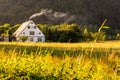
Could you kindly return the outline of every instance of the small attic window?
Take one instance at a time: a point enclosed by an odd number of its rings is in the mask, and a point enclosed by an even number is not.
[[[33,22],[30,23],[33,24]]]
[[[40,31],[39,34],[41,34]]]
[[[30,29],[30,26],[28,26],[28,29]]]
[[[34,26],[34,29],[36,29],[36,26]]]

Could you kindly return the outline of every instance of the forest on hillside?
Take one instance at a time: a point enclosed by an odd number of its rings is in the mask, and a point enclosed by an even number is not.
[[[8,23],[14,25],[20,23],[20,24],[28,19],[29,19],[30,16],[41,11],[41,9],[50,9],[55,12],[55,11],[64,13],[68,13],[68,19],[70,19],[69,23],[74,23],[82,25],[88,25],[90,24],[97,25],[95,24],[100,25],[106,18],[107,20],[106,25],[110,26],[113,29],[120,29],[120,0],[0,0],[0,24]],[[48,19],[46,16],[42,15],[44,16],[37,17],[33,19],[36,23],[43,24],[57,24],[64,23],[64,20],[54,20]]]

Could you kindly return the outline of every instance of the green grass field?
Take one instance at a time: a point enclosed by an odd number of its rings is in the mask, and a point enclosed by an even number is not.
[[[119,80],[120,78],[120,42],[118,41],[108,41],[110,42],[92,43],[94,42],[86,43],[34,43],[6,42],[0,42],[0,79],[3,80]]]

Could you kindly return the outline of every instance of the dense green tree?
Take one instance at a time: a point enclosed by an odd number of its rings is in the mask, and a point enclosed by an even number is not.
[[[49,41],[58,42],[75,42],[82,41],[83,37],[82,36],[82,32],[79,26],[75,24],[68,24],[64,23],[64,24],[54,26],[50,26],[38,25],[41,30],[45,35],[47,40]]]
[[[0,35],[3,36],[9,36],[9,31],[11,27],[10,24],[6,23],[0,26]]]
[[[101,32],[103,31],[99,32],[91,33],[91,36],[93,40],[100,41],[105,41],[106,39],[106,37],[105,32]],[[88,39],[89,39],[89,38],[88,37]]]
[[[22,36],[19,36],[19,41],[25,42],[28,38],[28,37],[24,35],[20,35]]]
[[[83,40],[85,41],[89,41],[93,40],[92,35],[91,37],[90,31],[89,33],[87,28],[85,28],[83,34]]]

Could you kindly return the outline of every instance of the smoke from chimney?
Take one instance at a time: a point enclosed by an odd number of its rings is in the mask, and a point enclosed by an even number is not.
[[[39,16],[43,16],[43,15],[49,18],[63,18],[67,16],[67,13],[58,12],[54,12],[50,9],[51,10],[45,9],[40,9],[42,10],[38,13],[33,14],[29,19],[32,19]]]
[[[65,12],[67,13],[53,11],[52,9],[40,9],[42,10],[38,13],[33,14],[29,19],[33,19],[39,16],[40,18],[40,16],[44,16],[48,19],[54,22],[65,22],[69,23],[74,22],[75,24],[75,22],[79,23],[81,21],[77,21],[82,19],[81,18],[79,15],[72,15],[68,12]]]

